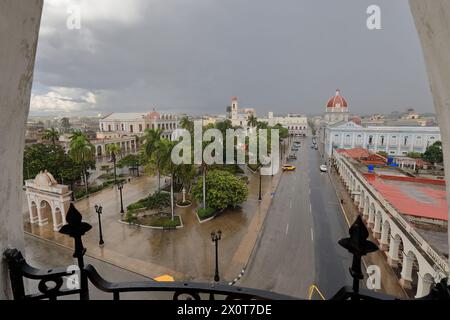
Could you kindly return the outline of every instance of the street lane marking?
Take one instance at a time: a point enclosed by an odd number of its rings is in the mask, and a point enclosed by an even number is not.
[[[310,211],[312,214],[312,206],[310,202]]]
[[[311,230],[311,240],[314,241],[314,233],[312,227]]]
[[[289,224],[287,224],[285,234],[286,232],[286,236],[288,234]]]
[[[292,200],[290,200],[290,204],[289,205],[290,209],[292,209]]]

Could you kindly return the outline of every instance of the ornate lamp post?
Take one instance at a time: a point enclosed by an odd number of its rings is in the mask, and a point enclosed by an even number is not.
[[[117,184],[117,187],[120,192],[120,196],[121,208],[120,213],[122,214],[124,213],[123,204],[123,198],[122,194],[123,184],[124,186],[123,182],[119,181]]]
[[[102,210],[102,206],[100,206],[96,204],[95,206],[95,210],[98,215],[99,227],[99,234],[100,238],[99,242],[99,246],[103,246],[104,244],[102,232],[101,218]]]
[[[261,201],[262,201],[262,181],[261,168],[260,166],[259,173],[259,195],[258,200]]]
[[[221,234],[222,234],[220,230],[218,230],[216,234],[216,232],[212,232],[211,234],[211,238],[213,242],[215,245],[215,271],[214,280],[215,282],[219,282],[220,280],[218,266],[218,241],[221,240]]]

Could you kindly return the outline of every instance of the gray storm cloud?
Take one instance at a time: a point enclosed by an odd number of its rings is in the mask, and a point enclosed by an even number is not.
[[[356,0],[327,1],[321,0],[284,0],[280,1],[258,0],[197,0],[107,1],[101,0],[79,1],[62,0],[58,1],[46,1],[43,17],[38,49],[33,96],[32,112],[36,114],[68,110],[84,113],[123,111],[145,111],[154,108],[197,114],[206,113],[223,113],[232,95],[239,96],[241,105],[256,108],[260,116],[268,111],[285,112],[320,113],[336,88],[340,88],[354,113],[387,112],[411,107],[423,112],[432,111],[432,102],[421,52],[407,0],[380,0],[376,2],[381,8],[382,30],[369,31],[366,26],[366,9],[374,1]],[[69,30],[66,26],[69,6],[80,6],[81,30]],[[71,103],[71,108],[65,109],[64,101],[57,101],[60,97]],[[65,93],[47,96],[56,89]]]

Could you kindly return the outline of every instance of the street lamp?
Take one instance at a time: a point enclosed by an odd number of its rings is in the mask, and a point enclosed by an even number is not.
[[[99,234],[100,238],[99,242],[99,246],[103,246],[104,243],[103,238],[102,231],[101,218],[102,210],[102,206],[100,206],[96,204],[95,206],[95,210],[98,215],[99,225]]]
[[[258,200],[261,201],[262,201],[262,178],[261,171],[261,167],[260,165],[259,176],[259,196]]]
[[[123,185],[124,185],[122,181],[120,181],[117,183],[117,187],[120,192],[120,196],[121,208],[120,213],[122,214],[124,213],[123,204],[123,200],[122,193]]]
[[[218,230],[216,234],[216,232],[211,232],[211,238],[213,242],[215,245],[215,271],[214,280],[215,282],[219,282],[220,280],[218,266],[218,241],[221,240],[221,234],[222,234],[220,230]]]

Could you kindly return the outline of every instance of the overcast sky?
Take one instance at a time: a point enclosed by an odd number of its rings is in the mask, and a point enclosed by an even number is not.
[[[91,114],[115,112],[146,112],[155,107],[159,110],[197,114],[210,113],[223,113],[232,96],[238,96],[241,107],[255,107],[259,116],[271,111],[278,113],[321,113],[328,99],[340,88],[343,96],[347,99],[351,112],[358,114],[381,112],[387,113],[412,107],[421,112],[433,112],[433,105],[420,46],[407,0],[191,0],[45,0],[37,56],[31,107],[31,115]],[[367,6],[377,3],[381,8],[382,30],[367,30]],[[81,29],[67,29],[68,9],[77,4],[81,10]]]

